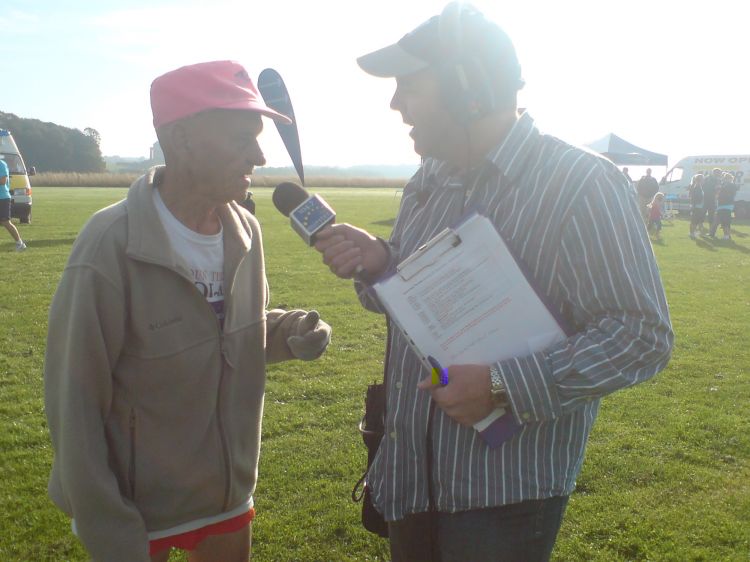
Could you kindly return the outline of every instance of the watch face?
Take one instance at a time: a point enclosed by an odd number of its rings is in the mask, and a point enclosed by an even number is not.
[[[503,382],[499,371],[494,367],[490,367],[490,374],[491,384],[494,391],[499,388],[504,388]]]
[[[494,366],[490,368],[491,387],[492,399],[496,406],[507,407],[509,401],[506,390],[499,372]]]

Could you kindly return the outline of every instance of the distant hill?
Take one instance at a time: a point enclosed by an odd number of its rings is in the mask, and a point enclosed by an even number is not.
[[[347,167],[321,166],[305,166],[305,174],[307,178],[320,177],[327,177],[385,179],[408,179],[415,173],[418,167],[417,165],[359,165]],[[154,164],[154,161],[141,157],[103,156],[107,171],[117,173],[142,173]],[[254,176],[279,177],[296,177],[296,170],[290,166],[288,167],[265,167],[255,168]]]
[[[398,179],[409,179],[416,171],[419,165],[372,165],[368,164],[345,167],[309,165],[304,168],[306,178],[318,177],[337,178]],[[117,173],[142,173],[151,166],[164,163],[163,154],[157,141],[151,148],[152,158],[112,156],[103,156],[107,171]],[[296,171],[292,166],[280,167],[267,167],[255,168],[254,175],[258,177],[296,177]]]
[[[34,166],[40,172],[83,172],[141,173],[155,164],[163,161],[156,142],[152,148],[153,158],[112,156],[102,156],[99,146],[100,135],[94,128],[87,128],[82,131],[35,119],[24,118],[0,111],[0,128],[9,129],[13,134],[27,166]],[[418,165],[388,165],[367,164],[346,167],[305,165],[305,177],[356,178],[398,180],[410,178],[418,169]],[[262,167],[255,170],[255,176],[284,177],[296,177],[296,172],[292,166],[284,167]]]
[[[304,166],[305,177],[341,177],[364,178],[408,179],[418,170],[418,165],[414,165],[359,165],[347,167],[319,166]],[[254,174],[258,176],[296,176],[296,171],[291,167],[266,167],[256,168]]]
[[[33,119],[23,118],[13,114],[0,111],[0,128],[10,130],[28,168],[34,166],[38,172],[52,171],[57,172],[76,172],[83,173],[104,171],[105,167],[99,146],[100,136],[95,129],[87,128],[83,131]]]
[[[106,171],[114,173],[136,173],[140,174],[144,172],[153,165],[152,161],[143,157],[123,157],[115,155],[116,156],[102,156],[106,164]]]

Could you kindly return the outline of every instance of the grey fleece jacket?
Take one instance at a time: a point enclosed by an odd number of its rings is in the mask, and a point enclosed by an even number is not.
[[[219,210],[224,233],[225,322],[222,330],[211,307],[193,284],[186,265],[173,253],[152,201],[154,175],[162,172],[157,167],[131,185],[126,199],[98,212],[88,221],[75,242],[50,309],[45,368],[45,407],[55,455],[49,483],[50,498],[66,513],[75,518],[78,535],[95,561],[149,562],[147,533],[227,511],[245,502],[256,486],[266,362],[293,358],[286,339],[295,333],[304,311],[266,310],[268,297],[260,230],[256,219],[233,202]]]

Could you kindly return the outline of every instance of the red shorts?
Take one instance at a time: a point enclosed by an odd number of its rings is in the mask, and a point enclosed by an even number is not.
[[[172,547],[191,551],[196,549],[200,542],[211,535],[218,535],[230,533],[238,531],[249,524],[255,518],[255,511],[253,507],[247,513],[213,524],[191,531],[150,541],[149,545],[150,547],[149,554],[153,555]]]

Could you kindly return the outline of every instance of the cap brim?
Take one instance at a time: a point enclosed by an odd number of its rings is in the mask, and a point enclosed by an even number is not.
[[[260,111],[260,113],[276,121],[286,125],[292,125],[292,119],[287,116],[268,108],[264,110]]]
[[[263,115],[272,119],[275,121],[288,125],[292,124],[292,120],[291,118],[276,111],[266,106],[259,104],[257,111]]]
[[[292,124],[292,120],[291,118],[272,109],[261,102],[257,101],[250,102],[242,101],[243,102],[223,105],[221,109],[239,109],[251,111],[259,113],[276,121],[288,125]]]
[[[415,73],[428,67],[429,63],[410,54],[397,44],[393,44],[357,58],[357,64],[367,73],[379,77],[397,77],[404,76]]]

